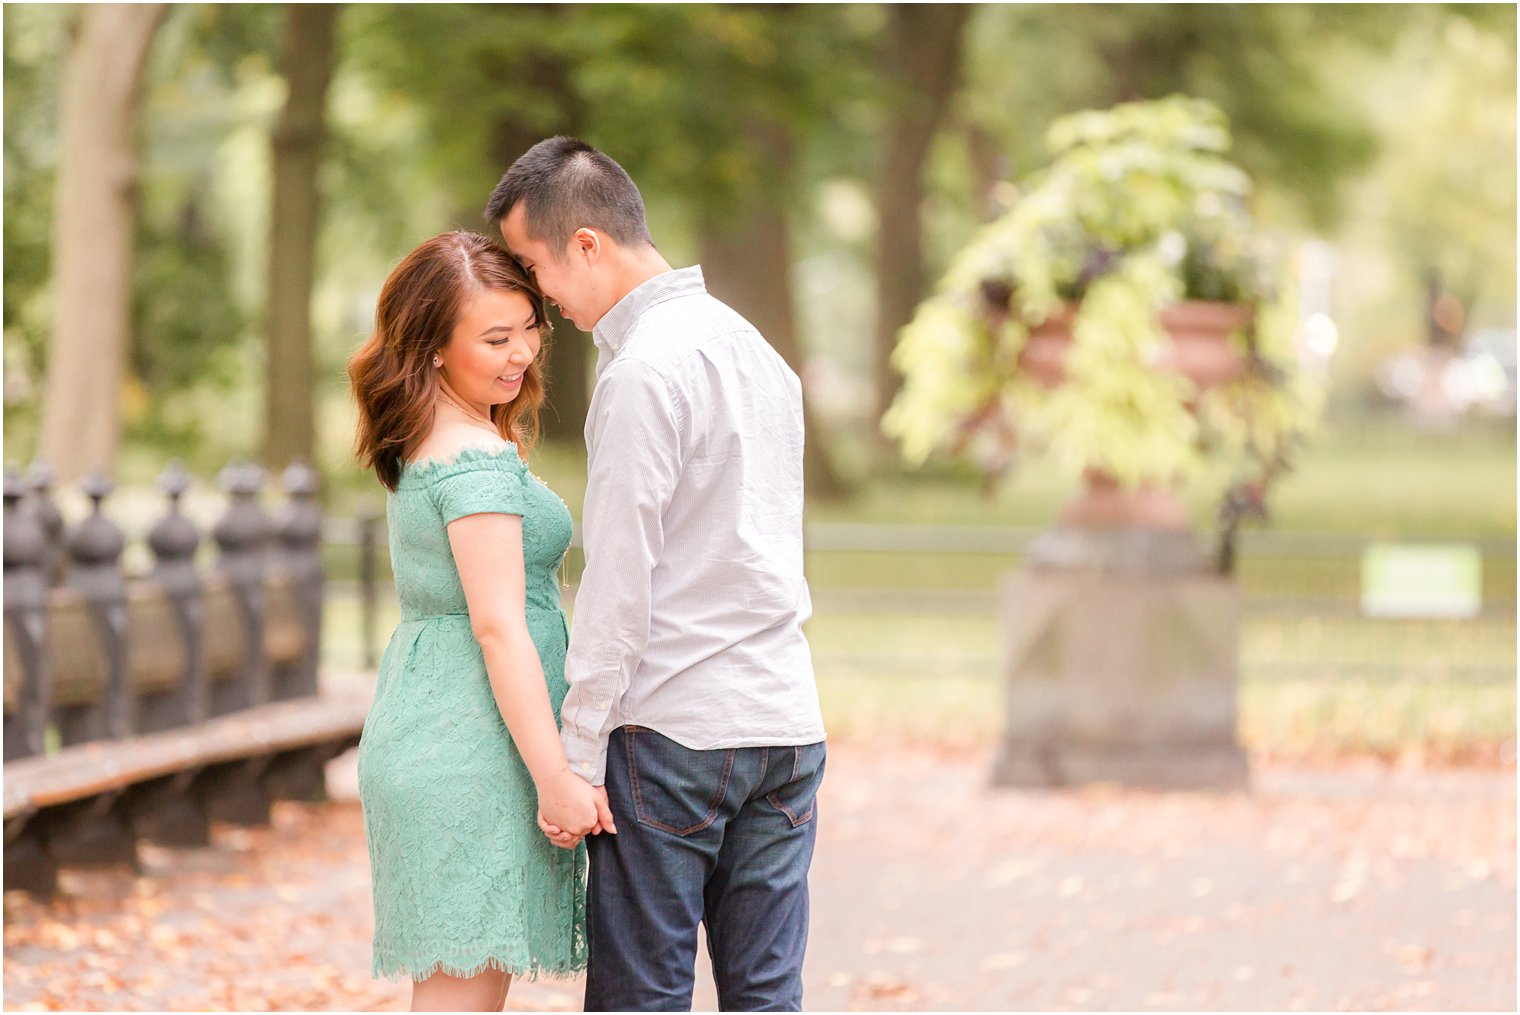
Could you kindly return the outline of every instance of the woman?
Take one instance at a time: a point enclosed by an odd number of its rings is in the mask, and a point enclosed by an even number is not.
[[[391,556],[402,619],[384,654],[359,750],[359,782],[371,858],[375,920],[373,972],[413,978],[412,1010],[502,1010],[512,974],[573,974],[585,966],[584,894],[585,854],[577,836],[604,828],[590,786],[569,771],[558,734],[557,712],[564,693],[565,624],[556,575],[571,536],[571,517],[563,502],[526,469],[520,451],[531,442],[543,393],[538,358],[546,325],[543,298],[517,261],[482,235],[455,231],[422,243],[391,273],[380,295],[375,332],[348,365],[359,408],[358,457],[386,486]],[[575,848],[558,849],[539,831],[538,820],[566,831]]]

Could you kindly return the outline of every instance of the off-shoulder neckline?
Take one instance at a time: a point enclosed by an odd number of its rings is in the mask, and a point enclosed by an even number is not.
[[[416,461],[402,461],[398,487],[404,485],[418,485],[428,480],[469,470],[483,464],[507,463],[516,468],[526,469],[516,444],[512,442],[504,442],[498,447],[466,446],[448,458],[429,458]]]

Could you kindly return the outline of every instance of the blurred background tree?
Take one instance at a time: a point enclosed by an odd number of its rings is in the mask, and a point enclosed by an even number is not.
[[[264,464],[276,471],[295,461],[311,462],[315,456],[315,416],[311,318],[311,298],[315,275],[320,206],[319,168],[327,132],[325,104],[334,66],[335,27],[340,7],[332,4],[292,4],[287,8],[280,65],[287,91],[278,122],[271,132],[272,185],[268,265],[264,325],[267,359],[263,445]]]
[[[907,324],[920,300],[927,294],[921,215],[926,196],[925,165],[931,145],[941,127],[962,74],[964,31],[973,9],[969,4],[918,5],[908,4],[889,7],[880,58],[886,88],[881,161],[875,190],[878,231],[875,370],[876,406],[881,413],[891,404],[900,379],[889,363],[899,330]]]
[[[1405,90],[1396,110],[1384,106],[1389,147],[1405,153],[1403,158],[1385,160],[1374,178],[1384,187],[1394,245],[1405,272],[1415,278],[1428,279],[1457,298],[1463,318],[1475,311],[1503,312],[1515,299],[1515,200],[1514,153],[1516,144],[1515,49],[1503,37],[1465,19],[1433,23],[1429,35],[1405,41],[1405,53],[1431,70],[1421,88]],[[1496,18],[1496,25],[1512,33],[1514,9],[1508,7],[1508,23]],[[1465,139],[1461,146],[1430,141],[1449,136]],[[1449,322],[1458,337],[1463,329],[1459,320]]]
[[[138,196],[138,131],[143,99],[143,74],[151,44],[166,11],[162,4],[112,6],[93,4],[80,7],[69,25],[69,42],[60,87],[58,159],[49,254],[53,310],[48,365],[42,409],[41,452],[64,479],[74,479],[90,468],[108,468],[115,463],[122,422],[116,411],[127,352]]]
[[[169,453],[205,473],[231,455],[313,455],[336,492],[361,482],[350,463],[351,416],[341,365],[368,328],[385,271],[419,240],[449,227],[484,228],[479,210],[500,173],[536,139],[571,132],[611,151],[642,185],[656,238],[673,263],[704,263],[712,288],[752,318],[804,376],[809,397],[809,477],[816,493],[837,493],[878,470],[879,361],[913,306],[976,226],[1006,204],[1012,180],[1043,162],[1038,138],[1059,114],[1182,91],[1212,100],[1230,116],[1239,160],[1257,177],[1257,215],[1291,243],[1314,235],[1336,251],[1331,310],[1341,331],[1332,398],[1363,405],[1383,359],[1424,339],[1431,277],[1462,306],[1461,330],[1514,327],[1514,11],[1508,8],[1123,5],[563,6],[369,5],[297,15],[283,5],[176,5],[167,11],[147,53],[124,379],[90,408],[121,423],[125,439],[113,463],[126,478],[145,476]],[[54,341],[53,224],[64,120],[59,100],[75,8],[13,5],[5,8],[5,433],[13,462],[38,452],[47,371],[92,390]],[[561,321],[555,331],[547,437],[574,448],[589,392],[589,340]],[[290,135],[286,101],[308,96],[300,136],[323,135],[301,173],[322,200],[296,215],[277,211],[273,138]],[[285,40],[300,16],[332,19],[333,46],[302,51]],[[271,245],[300,221],[291,250],[314,250],[308,270]]]
[[[583,101],[569,79],[583,55],[577,44],[579,14],[575,9],[530,4],[506,6],[410,5],[388,8],[360,7],[351,16],[350,50],[356,67],[381,89],[388,107],[413,110],[417,131],[406,157],[416,164],[445,211],[437,227],[489,231],[480,214],[493,185],[514,159],[539,139],[559,133],[581,133],[587,125]],[[547,437],[564,440],[579,439],[589,399],[589,338],[553,311],[554,329],[548,367],[549,406],[543,420]]]

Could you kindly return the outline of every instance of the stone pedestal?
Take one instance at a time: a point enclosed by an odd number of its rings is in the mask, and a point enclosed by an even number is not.
[[[1059,526],[1036,541],[1024,565],[1005,580],[1001,595],[1007,728],[992,780],[998,785],[1051,787],[1106,782],[1145,787],[1238,789],[1248,785],[1248,766],[1236,733],[1240,594],[1234,580],[1215,573],[1188,532],[1138,528],[1090,529]]]

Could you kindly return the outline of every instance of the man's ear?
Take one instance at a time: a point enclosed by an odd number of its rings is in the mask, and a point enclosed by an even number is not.
[[[602,241],[600,235],[593,229],[586,227],[581,227],[572,234],[569,246],[572,255],[585,258],[588,264],[594,264],[599,258],[602,252]]]

